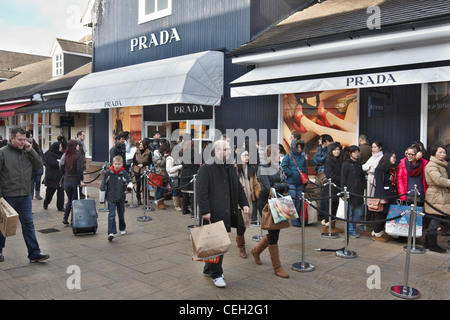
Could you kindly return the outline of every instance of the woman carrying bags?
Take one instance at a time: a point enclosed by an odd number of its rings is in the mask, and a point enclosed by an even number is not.
[[[258,199],[260,191],[261,190],[257,179],[256,171],[256,167],[250,164],[249,163],[249,151],[242,148],[237,151],[238,160],[240,159],[236,165],[237,173],[240,182],[243,187],[247,200],[249,204],[249,213],[244,220],[243,226],[238,225],[237,232],[236,241],[239,248],[239,253],[241,258],[248,258],[245,250],[245,239],[244,235],[246,228],[250,224],[251,220],[251,214],[253,211],[252,204]]]
[[[258,181],[261,188],[258,201],[258,209],[261,213],[268,201],[272,187],[277,191],[275,192],[282,194],[287,193],[289,189],[289,185],[282,180],[283,174],[278,162],[279,156],[277,147],[273,155],[270,144],[265,150],[266,164],[261,164],[258,168]],[[268,247],[275,275],[284,278],[288,278],[289,276],[283,269],[279,257],[278,242],[280,230],[268,230],[268,234],[263,237],[257,245],[251,251],[256,264],[261,265],[262,263],[260,256],[263,251]]]

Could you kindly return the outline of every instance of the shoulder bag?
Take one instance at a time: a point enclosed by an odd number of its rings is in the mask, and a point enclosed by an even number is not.
[[[301,170],[299,168],[293,156],[291,155],[293,154],[289,154],[293,160],[297,168],[297,169],[299,172],[302,184],[307,184],[309,182],[309,178],[308,175]]]

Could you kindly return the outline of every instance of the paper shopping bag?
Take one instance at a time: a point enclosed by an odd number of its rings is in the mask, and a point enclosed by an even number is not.
[[[224,224],[222,220],[218,222],[212,223],[190,229],[193,248],[193,259],[196,260],[200,258],[212,258],[227,253],[231,246],[231,242]]]
[[[394,220],[387,221],[385,226],[385,230],[389,235],[396,236],[401,236],[406,237],[408,236],[410,220],[410,214],[411,206],[390,205],[388,214],[387,219],[399,216],[404,212],[407,212],[404,216]],[[422,216],[418,214],[416,218],[416,236],[418,237],[422,236],[422,229],[423,221]],[[423,207],[417,207],[417,212],[423,212]]]
[[[273,219],[275,224],[285,221],[290,221],[299,218],[298,214],[292,199],[291,196],[276,196],[276,193],[274,193],[274,197],[268,200],[268,204],[269,204]]]

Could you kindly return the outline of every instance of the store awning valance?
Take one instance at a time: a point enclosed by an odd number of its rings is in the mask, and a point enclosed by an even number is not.
[[[375,87],[437,82],[444,81],[450,81],[450,45],[441,41],[413,47],[403,46],[395,49],[387,48],[365,50],[361,49],[352,51],[333,52],[331,46],[329,52],[321,52],[315,55],[307,53],[297,59],[258,63],[254,69],[231,83],[231,96],[234,97],[284,94],[289,93]]]
[[[32,107],[27,108],[26,112],[27,114],[42,113],[61,113],[65,112],[65,110],[66,98],[61,98],[59,99],[54,99],[46,101],[43,102],[36,105],[30,106]]]
[[[6,105],[0,106],[0,117],[5,117],[14,116],[16,112],[17,109],[28,105],[31,103],[29,102],[25,103],[23,103]]]
[[[223,95],[224,61],[223,52],[207,51],[198,53],[119,68],[90,74],[79,80],[71,89],[67,99],[66,112],[94,112],[91,110],[118,107],[155,105],[178,103],[183,103],[219,106]]]

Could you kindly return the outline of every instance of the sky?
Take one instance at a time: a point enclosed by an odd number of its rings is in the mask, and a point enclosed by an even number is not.
[[[0,0],[0,50],[33,54],[46,56],[50,56],[51,50],[54,42],[56,38],[61,38],[69,40],[79,41],[84,35],[91,34],[91,29],[81,25],[80,20],[88,4],[89,0]]]

